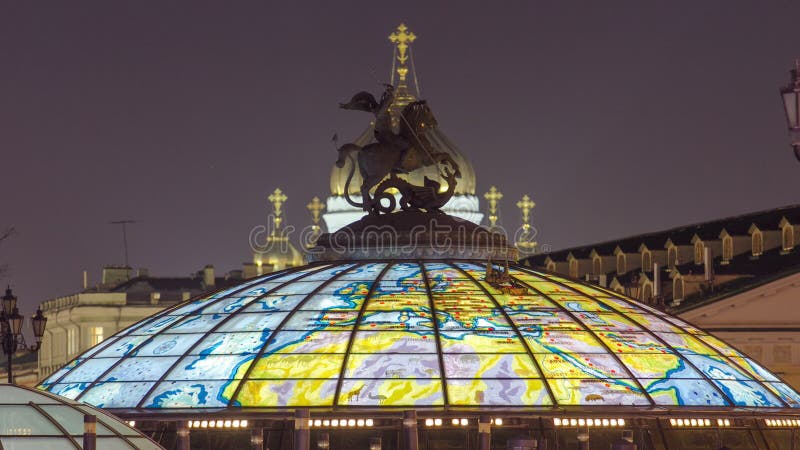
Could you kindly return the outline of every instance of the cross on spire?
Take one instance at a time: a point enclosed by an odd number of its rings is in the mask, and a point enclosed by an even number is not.
[[[532,251],[538,245],[534,240],[534,235],[530,221],[530,213],[535,206],[535,204],[526,193],[515,205],[521,210],[522,220],[522,231],[515,245],[522,251]]]
[[[324,203],[319,198],[315,196],[306,206],[310,213],[312,218],[311,233],[307,245],[308,248],[314,247],[321,233],[321,228],[320,223],[321,213],[326,207]]]
[[[396,70],[400,78],[400,84],[405,84],[405,80],[409,69],[406,67],[406,63],[409,57],[408,52],[411,43],[415,41],[417,37],[413,32],[407,32],[408,28],[402,23],[397,28],[397,30],[389,35],[389,41],[396,45],[397,53],[397,58],[399,65]]]
[[[521,210],[522,216],[523,224],[529,224],[529,215],[531,210],[535,207],[535,204],[526,193],[521,200],[517,202],[516,206]]]
[[[389,40],[396,45],[399,53],[398,60],[404,66],[408,57],[406,54],[409,44],[413,43],[417,36],[412,32],[407,32],[408,28],[402,23],[397,28],[397,30],[389,35]]]
[[[325,209],[325,205],[319,198],[315,196],[306,206],[310,212],[312,217],[312,222],[314,225],[318,225],[321,216],[321,212]]]
[[[497,208],[499,200],[503,199],[503,195],[495,186],[491,186],[488,192],[484,193],[484,197],[488,202],[488,217],[490,229],[495,228],[498,220],[499,219],[498,208]]]
[[[273,218],[274,228],[272,232],[273,235],[277,233],[281,226],[283,220],[282,215],[282,206],[287,199],[288,199],[286,195],[282,192],[280,188],[276,188],[272,194],[268,196],[268,200],[272,203],[273,209]]]

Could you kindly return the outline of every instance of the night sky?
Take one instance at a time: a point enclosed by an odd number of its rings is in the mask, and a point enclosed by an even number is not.
[[[555,249],[799,202],[800,166],[791,153],[778,91],[800,51],[800,1],[709,1],[465,2],[215,2],[189,1],[109,2],[0,2],[0,228],[15,226],[18,234],[0,245],[0,263],[9,265],[2,281],[12,283],[28,315],[43,300],[79,290],[82,270],[90,270],[90,283],[98,283],[102,265],[123,263],[121,232],[108,221],[131,218],[140,221],[129,229],[131,266],[148,268],[153,275],[186,275],[210,263],[223,273],[251,259],[248,231],[267,220],[269,192],[280,186],[289,197],[287,223],[302,227],[309,221],[305,205],[313,195],[327,197],[330,167],[336,156],[330,140],[335,131],[344,140],[356,137],[368,123],[368,114],[337,109],[337,103],[364,89],[378,93],[391,68],[391,45],[385,37],[402,21],[417,35],[414,56],[422,93],[436,113],[441,128],[475,164],[480,195],[495,183],[504,192],[503,223],[512,228],[520,222],[514,202],[527,192],[537,203],[534,213],[539,242]]]

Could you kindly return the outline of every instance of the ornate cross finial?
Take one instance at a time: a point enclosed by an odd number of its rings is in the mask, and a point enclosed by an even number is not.
[[[404,83],[408,70],[405,66],[408,59],[408,55],[407,53],[409,46],[418,37],[412,32],[407,32],[408,28],[402,23],[397,28],[397,30],[389,35],[389,40],[397,47],[397,58],[399,65],[397,72],[400,77],[400,84]]]
[[[535,207],[535,204],[526,193],[521,200],[517,202],[516,206],[521,209],[523,223],[529,223],[529,214],[531,210]]]
[[[320,223],[321,213],[326,207],[324,203],[319,198],[315,196],[306,206],[310,213],[312,218],[311,233],[309,237],[308,247],[312,247],[314,246],[321,233],[321,228]]]
[[[497,208],[499,200],[503,199],[503,195],[495,186],[491,186],[488,192],[484,193],[484,197],[488,202],[488,217],[490,230],[491,229],[495,228],[498,220],[499,219],[498,208]]]
[[[326,207],[324,203],[316,196],[312,198],[311,202],[306,205],[307,209],[310,211],[312,218],[312,223],[316,225],[320,222],[321,213]]]
[[[273,207],[273,220],[274,226],[272,234],[276,234],[280,229],[283,218],[282,217],[282,207],[284,203],[287,199],[287,196],[282,192],[280,188],[276,188],[272,194],[268,196],[268,200],[272,203]]]
[[[535,206],[535,204],[526,193],[522,198],[522,199],[515,204],[521,210],[522,220],[522,229],[518,239],[517,238],[516,246],[521,250],[531,251],[536,247],[537,243],[533,240],[534,236],[532,232],[532,226],[530,222],[530,213]]]

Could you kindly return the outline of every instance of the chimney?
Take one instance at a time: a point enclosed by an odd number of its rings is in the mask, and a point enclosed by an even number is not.
[[[704,247],[704,281],[709,282],[713,280],[713,266],[712,249],[709,247]]]
[[[661,279],[660,269],[658,263],[653,263],[653,296],[658,297],[661,293]]]
[[[243,271],[241,270],[231,270],[225,275],[225,279],[228,280],[239,280],[243,279]]]
[[[117,285],[129,280],[131,273],[131,267],[109,266],[103,267],[102,276],[102,285]]]
[[[83,270],[83,288],[85,291],[88,287],[88,274],[87,270]]]
[[[203,282],[206,289],[214,288],[215,284],[215,280],[214,265],[206,265],[203,269]]]
[[[243,266],[243,278],[246,279],[252,278],[258,275],[256,264],[252,263],[244,263]]]

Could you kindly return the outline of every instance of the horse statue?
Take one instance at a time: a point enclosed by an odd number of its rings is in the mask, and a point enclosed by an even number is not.
[[[352,165],[345,184],[345,199],[351,205],[373,214],[392,211],[395,206],[395,198],[388,190],[393,187],[401,192],[401,205],[405,210],[410,207],[437,210],[452,196],[456,178],[461,176],[458,165],[448,153],[435,151],[425,134],[437,126],[437,122],[425,100],[410,103],[401,112],[398,133],[393,132],[388,108],[393,98],[393,88],[387,84],[387,90],[379,103],[368,92],[359,92],[348,104],[340,104],[341,108],[372,112],[376,115],[375,136],[377,141],[362,147],[351,143],[345,144],[338,148],[337,168],[344,167],[346,160],[350,158]],[[448,182],[448,190],[442,194],[438,192],[439,183],[426,178],[426,185],[415,191],[413,185],[397,177],[397,173],[406,173],[435,164],[447,164],[451,170],[445,169],[442,176]],[[349,190],[356,167],[353,153],[358,153],[358,169],[363,181],[360,188],[362,201],[358,203],[350,198]],[[370,197],[370,190],[377,186],[375,195]],[[388,205],[381,205],[384,199],[388,201]],[[436,193],[431,189],[436,183]],[[429,196],[424,192],[432,192]]]

